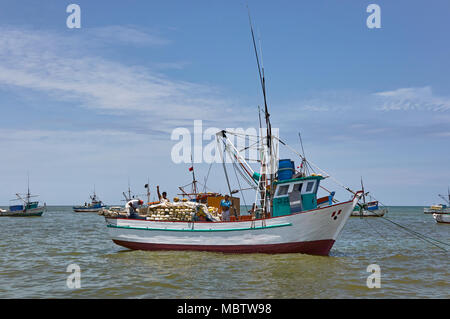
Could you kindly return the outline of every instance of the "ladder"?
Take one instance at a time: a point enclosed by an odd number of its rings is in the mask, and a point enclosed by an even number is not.
[[[266,151],[266,147],[264,144],[260,152],[261,167],[260,168],[260,178],[259,178],[256,192],[255,196],[255,200],[251,211],[252,213],[252,221],[251,228],[255,228],[255,216],[257,211],[261,212],[260,213],[262,224],[261,226],[264,227],[266,226],[266,219],[265,221],[267,210],[267,172]]]

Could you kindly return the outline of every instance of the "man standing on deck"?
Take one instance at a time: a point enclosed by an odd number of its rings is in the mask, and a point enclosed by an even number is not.
[[[128,219],[129,218],[135,218],[139,217],[138,213],[137,212],[137,208],[143,204],[143,201],[139,199],[133,199],[129,201],[128,201],[125,207]]]
[[[162,193],[162,195],[160,194],[159,185],[157,187],[157,193],[160,203],[164,203],[169,202],[171,201],[167,198],[167,193],[165,192]]]
[[[230,211],[231,203],[229,199],[229,195],[225,195],[225,198],[220,202],[220,206],[222,211],[222,220],[225,221],[229,221],[230,219]]]

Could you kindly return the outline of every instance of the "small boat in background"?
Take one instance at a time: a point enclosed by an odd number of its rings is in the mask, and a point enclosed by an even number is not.
[[[387,212],[387,208],[380,208],[379,206],[379,202],[377,201],[370,201],[372,202],[364,203],[360,204],[360,203],[355,207],[351,215],[351,216],[368,217],[380,217],[384,216]]]
[[[362,203],[358,203],[358,204],[353,210],[351,214],[351,216],[356,217],[380,217],[384,216],[387,212],[387,208],[385,207],[380,207],[379,205],[379,201],[371,199],[371,201],[370,202],[366,202],[366,196],[372,197],[369,195],[369,192],[365,192],[364,189],[362,178],[361,179],[361,185],[363,193],[362,198]]]
[[[0,209],[0,217],[33,217],[42,216],[42,215],[46,209],[46,205],[42,206],[39,206],[39,201],[33,201],[29,200],[33,197],[37,197],[39,195],[31,195],[28,184],[28,192],[23,195],[16,193],[17,199],[13,199],[13,201],[20,200],[24,203],[20,205],[10,205],[8,209]]]
[[[424,208],[424,213],[427,214],[432,214],[434,219],[439,223],[445,223],[450,224],[450,187],[447,195],[443,195],[439,194],[438,196],[442,198],[446,203],[447,204],[443,204],[433,205],[428,208]]]
[[[101,211],[102,209],[106,207],[101,200],[99,200],[94,190],[94,194],[90,196],[91,202],[92,203],[85,203],[84,206],[73,206],[74,213],[75,212],[90,212],[97,213]]]

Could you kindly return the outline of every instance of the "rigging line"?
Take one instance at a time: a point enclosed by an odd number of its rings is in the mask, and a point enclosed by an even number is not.
[[[229,135],[234,135],[238,137],[251,137],[256,139],[265,138],[266,138],[266,136],[260,137],[262,136],[256,135],[243,133],[233,132],[235,131],[222,130]]]
[[[233,163],[232,162],[233,166],[233,167],[237,167],[239,173],[243,179],[247,182],[250,187],[253,187],[254,182],[251,181],[245,173],[244,175],[244,171],[243,173],[241,169],[234,161]],[[256,187],[255,188],[256,190]]]
[[[224,158],[224,154],[226,149],[226,144],[225,146],[224,144],[224,148],[223,153],[221,152],[218,153],[220,154],[223,166],[226,179],[228,187],[229,192],[229,196],[231,197],[232,200],[232,192],[230,182],[228,177],[228,173],[227,172]],[[237,219],[237,215],[236,208],[232,205],[234,211],[234,215],[236,216]],[[225,144],[225,142],[224,140],[221,141]],[[216,143],[219,145],[220,145],[220,143]],[[216,138],[217,139],[218,139],[217,135]]]
[[[253,177],[251,173],[247,170],[241,162],[236,154],[232,153],[230,152],[232,151],[229,151],[232,156],[234,156],[234,157],[238,163],[239,163],[242,168],[243,169],[244,169],[248,176],[249,176]]]
[[[347,187],[338,181],[325,171],[317,166],[317,165],[308,160],[306,160],[310,165],[311,166],[312,165],[318,169],[320,171],[326,175],[326,176],[331,178],[335,183],[348,191],[353,194],[356,194],[356,192]],[[285,146],[289,149],[295,154],[298,155],[302,160],[303,158],[303,156],[294,149],[277,137],[275,136],[272,137],[276,139],[281,143],[281,144]]]
[[[254,187],[244,188],[243,187],[242,191],[252,190],[256,190],[257,188],[255,185]]]
[[[395,227],[395,225],[387,224],[386,225],[390,227],[388,228],[395,229],[411,236],[411,238],[416,238],[412,234],[405,230],[401,229]],[[368,220],[366,217],[365,220],[372,228],[378,234],[383,238],[386,240],[389,240],[389,238],[385,237],[377,231],[375,227],[372,227],[368,221]],[[441,248],[440,246],[436,246],[439,247],[440,249],[444,249],[442,250],[446,251],[448,250]],[[421,239],[423,238],[418,238]]]
[[[419,238],[445,251],[447,251],[448,250],[440,246],[433,242],[431,241],[435,241],[440,243],[444,245],[450,246],[450,244],[443,242],[428,236],[424,235],[412,230],[405,226],[391,220],[385,217],[380,217],[384,220],[388,221],[397,226],[407,231],[411,234],[415,235]]]
[[[283,141],[277,137],[273,136],[274,139],[276,139],[283,145],[289,149],[303,160],[304,159],[307,164],[311,170],[311,171],[316,172],[315,168],[314,167],[335,182],[335,183],[343,188],[353,194],[356,192],[352,190],[348,187],[344,185],[318,166],[310,161],[305,159],[302,155]],[[243,134],[226,131],[227,133],[237,135],[245,135]],[[263,137],[266,138],[268,137]]]
[[[204,180],[204,187],[203,192],[206,192],[206,189],[207,181],[209,177],[210,172],[213,162],[213,160],[210,164],[207,174]]]
[[[260,141],[258,140],[256,141],[252,144],[248,146],[243,148],[243,149],[237,151],[239,152],[246,151],[244,150],[250,149],[256,145],[258,145]]]
[[[236,165],[233,165],[234,171],[236,178],[237,182],[238,182],[240,193],[242,194],[243,202],[244,200],[244,205],[247,206],[245,199],[244,193],[242,192],[242,188],[238,177],[237,174],[236,169]]]
[[[377,229],[370,223],[369,222],[367,218],[364,219],[365,221],[372,229],[373,230],[382,238],[384,239],[388,239],[387,238],[377,231]]]

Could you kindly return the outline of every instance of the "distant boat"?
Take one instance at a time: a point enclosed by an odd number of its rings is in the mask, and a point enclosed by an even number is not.
[[[362,199],[362,203],[358,203],[353,210],[351,214],[351,216],[356,217],[356,216],[361,217],[380,217],[384,216],[387,212],[387,208],[379,206],[379,202],[377,200],[373,200],[369,202],[366,202],[366,196],[368,196],[368,191],[367,194],[364,190],[364,188],[362,178],[361,179],[361,183],[363,194]],[[371,197],[370,194],[369,197]]]
[[[372,201],[367,203],[359,204],[355,207],[351,214],[351,216],[368,217],[380,217],[384,216],[387,212],[387,208],[380,208],[379,205],[378,201]]]
[[[445,223],[450,224],[450,187],[447,195],[443,195],[439,194],[439,198],[440,196],[446,203],[447,204],[443,204],[433,205],[428,208],[425,208],[424,211],[425,214],[432,214],[434,219],[439,223]]]
[[[73,206],[74,213],[75,212],[92,212],[97,213],[101,211],[102,209],[106,207],[101,200],[99,200],[94,190],[94,194],[90,196],[91,202],[89,203],[85,203],[85,205],[77,206]]]
[[[7,210],[3,209],[0,209],[0,217],[31,217],[42,216],[46,208],[46,205],[42,206],[39,206],[39,201],[33,201],[29,200],[33,197],[37,197],[39,195],[31,195],[28,185],[28,192],[23,195],[16,193],[17,199],[13,200],[20,200],[24,203],[20,205],[11,205]]]

